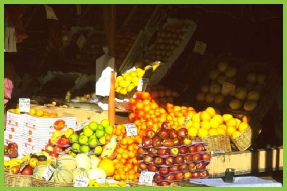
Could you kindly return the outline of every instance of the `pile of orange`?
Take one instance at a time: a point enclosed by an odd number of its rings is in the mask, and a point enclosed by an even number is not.
[[[58,117],[58,114],[55,112],[48,112],[41,109],[30,108],[29,114],[34,116],[41,117]]]
[[[139,173],[137,169],[138,162],[137,157],[137,152],[138,146],[141,142],[141,139],[137,136],[123,136],[121,140],[119,142],[117,148],[117,154],[115,159],[113,160],[115,169],[113,177],[116,180],[129,180],[133,181],[138,179],[140,174]]]

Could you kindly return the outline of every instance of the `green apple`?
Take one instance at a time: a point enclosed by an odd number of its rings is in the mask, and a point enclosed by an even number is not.
[[[97,139],[96,135],[94,134],[96,133],[92,134],[89,138],[90,141],[92,139],[95,138]]]
[[[68,154],[74,157],[77,155],[76,153],[70,150],[69,149]]]
[[[94,152],[96,155],[100,155],[102,153],[103,147],[101,146],[97,146],[94,148]]]
[[[105,133],[110,135],[111,133],[112,135],[113,130],[113,126],[111,125],[109,125],[105,127]]]
[[[88,137],[84,135],[80,135],[78,141],[81,145],[83,145],[87,144],[88,141]]]
[[[78,135],[80,136],[84,135],[84,132],[82,132]]]
[[[99,139],[105,135],[105,131],[104,130],[100,130],[98,129],[95,133],[96,137]]]
[[[93,121],[91,123],[90,121],[89,128],[92,129],[94,131],[96,131],[99,125],[97,122]]]
[[[99,141],[95,138],[91,138],[93,139],[89,139],[88,144],[90,147],[94,147],[97,146],[98,142]]]
[[[101,144],[105,144],[106,143],[105,136],[104,136],[100,138],[99,141]]]
[[[79,152],[80,150],[80,144],[78,143],[73,143],[72,146],[72,150],[76,152]]]
[[[85,136],[90,137],[92,135],[93,135],[94,132],[92,132],[94,131],[89,128],[87,128],[83,131]]]
[[[101,121],[101,125],[104,125],[102,126],[107,127],[109,124],[110,126],[110,123],[108,119],[104,119]]]
[[[74,133],[73,134],[69,136],[69,141],[72,143],[78,142],[78,138],[79,138],[78,134]]]
[[[102,125],[100,123],[97,129],[98,130],[104,130],[106,128]]]
[[[89,128],[89,125],[85,125],[87,126],[84,126],[83,131],[88,128]]]
[[[88,145],[81,145],[80,148],[80,152],[82,153],[86,153],[90,152],[91,149],[90,148]]]

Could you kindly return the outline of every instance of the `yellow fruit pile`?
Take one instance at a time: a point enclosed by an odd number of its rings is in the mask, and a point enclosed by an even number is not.
[[[197,137],[195,136],[201,137],[210,136],[223,135],[227,135],[232,136],[230,137],[234,139],[236,138],[245,130],[249,127],[248,121],[249,121],[246,116],[241,119],[233,117],[231,114],[225,114],[221,115],[217,113],[213,107],[208,107],[203,111],[197,112],[190,115],[189,115],[187,119],[184,115],[178,118],[178,124],[184,126],[188,129],[188,135],[191,137]]]
[[[115,91],[118,93],[125,95],[129,92],[133,90],[138,85],[140,78],[144,76],[145,72],[146,71],[140,68],[137,68],[137,69],[127,72],[120,76],[117,76],[115,82]]]

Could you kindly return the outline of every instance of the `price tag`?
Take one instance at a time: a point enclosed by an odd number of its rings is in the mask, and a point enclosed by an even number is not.
[[[20,112],[27,112],[27,114],[30,110],[30,99],[28,98],[19,98],[19,106]]]
[[[53,174],[55,170],[51,165],[48,165],[44,171],[42,175],[43,178],[47,181],[49,181]]]
[[[58,20],[58,19],[52,7],[48,6],[49,5],[44,5],[46,11],[47,19],[51,19]]]
[[[228,94],[232,96],[234,95],[236,87],[235,85],[227,82],[223,82],[221,93],[224,95],[228,95]]]
[[[76,175],[76,179],[75,182],[74,187],[88,187],[89,179],[87,177],[77,176]]]
[[[196,40],[195,45],[193,51],[193,52],[198,53],[202,55],[204,55],[206,50],[207,44],[203,42],[199,41]]]
[[[82,122],[78,124],[77,125],[75,131],[79,131],[83,129],[85,126],[89,124],[89,121],[85,120],[87,121]]]
[[[184,121],[183,122],[182,127],[185,127],[187,122],[191,119],[189,117],[185,117]]]
[[[78,49],[82,49],[86,42],[87,41],[83,34],[81,34],[77,40],[76,42],[78,47],[80,48]]]
[[[137,130],[136,126],[132,123],[124,125],[126,126],[126,135],[129,136],[137,136]]]
[[[137,88],[137,91],[145,91],[146,88],[149,82],[149,79],[147,78],[140,78]]]
[[[142,171],[139,178],[138,184],[141,185],[152,185],[153,178],[155,174],[155,172],[146,171]]]

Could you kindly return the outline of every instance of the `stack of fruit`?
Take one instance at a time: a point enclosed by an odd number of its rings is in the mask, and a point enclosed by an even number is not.
[[[250,72],[247,76],[246,79],[246,83],[241,86],[236,87],[235,93],[233,98],[230,100],[229,104],[229,108],[232,110],[242,110],[249,112],[253,111],[257,106],[257,104],[260,98],[260,94],[264,85],[265,81],[266,75],[261,73]]]
[[[170,88],[162,86],[163,85],[159,85],[155,86],[149,87],[145,90],[150,93],[152,99],[154,99],[156,103],[158,103],[161,107],[165,108],[167,103],[174,103],[174,99],[178,97],[180,95],[175,91],[170,89]]]
[[[41,109],[30,108],[29,113],[30,115],[40,117],[58,117],[58,113],[54,112],[51,112],[45,111]],[[12,113],[19,114],[20,114],[20,109],[21,108],[17,107],[14,109],[9,109],[8,111]]]
[[[237,67],[233,64],[227,61],[220,61],[218,64],[216,69],[212,69],[209,74],[209,79],[207,83],[201,86],[200,91],[196,96],[196,100],[202,102],[204,102],[210,104],[221,105],[224,101],[226,99],[225,97],[230,95],[231,94],[232,94],[231,90],[222,90],[222,86],[224,82],[227,82],[234,85],[236,84],[236,79],[235,79],[237,72]]]
[[[138,150],[138,155],[142,160],[139,161],[138,168],[139,171],[150,171],[155,172],[154,180],[157,185],[164,186],[169,186],[171,183],[179,181],[188,180],[194,178],[206,178],[209,174],[206,168],[210,161],[210,155],[205,150],[203,143],[193,143],[187,138],[188,134],[186,128],[182,128],[177,131],[171,127],[168,123],[163,123],[162,126],[158,132],[155,132],[149,129],[146,133],[146,136],[142,138],[142,144]]]

